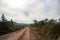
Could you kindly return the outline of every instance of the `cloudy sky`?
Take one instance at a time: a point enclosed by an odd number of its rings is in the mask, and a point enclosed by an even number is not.
[[[13,21],[14,21],[22,23],[32,23],[32,21],[36,19],[37,20],[41,20],[46,18],[50,19],[54,19],[52,18],[56,19],[60,18],[60,0],[0,0],[0,16],[4,13],[7,19],[10,20],[12,17]]]

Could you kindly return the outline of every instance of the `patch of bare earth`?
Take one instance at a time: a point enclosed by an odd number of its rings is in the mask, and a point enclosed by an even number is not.
[[[35,36],[29,27],[25,27],[24,29],[20,30],[17,31],[12,33],[1,36],[0,35],[0,40],[38,40],[36,36]]]

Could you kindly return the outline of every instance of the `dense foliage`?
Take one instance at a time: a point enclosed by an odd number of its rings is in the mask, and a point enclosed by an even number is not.
[[[42,20],[40,21],[34,20],[34,24],[31,24],[32,29],[36,31],[36,33],[40,36],[40,40],[57,40],[57,39],[60,35],[60,20],[56,21],[58,20],[50,19],[52,20],[44,19],[46,20]]]
[[[0,22],[0,35],[1,35],[12,32],[17,30],[23,27],[20,26],[22,25],[19,25],[16,23],[12,21],[12,19],[9,21],[7,21],[7,20],[4,15],[5,14],[2,14]]]

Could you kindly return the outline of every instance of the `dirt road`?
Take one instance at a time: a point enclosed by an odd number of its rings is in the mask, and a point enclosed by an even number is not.
[[[33,36],[29,27],[25,27],[24,29],[18,31],[8,34],[4,35],[0,37],[0,40],[38,40]]]

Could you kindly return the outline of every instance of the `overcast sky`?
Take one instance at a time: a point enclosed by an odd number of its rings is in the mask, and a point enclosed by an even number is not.
[[[60,0],[0,0],[0,16],[4,13],[7,19],[10,20],[12,18],[14,21],[22,23],[32,23],[32,21],[36,19],[37,20],[41,20],[46,18],[50,19],[54,19],[52,18],[56,19],[60,18]]]

